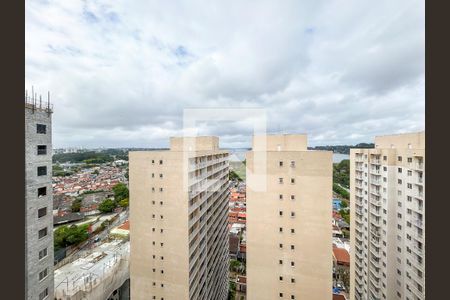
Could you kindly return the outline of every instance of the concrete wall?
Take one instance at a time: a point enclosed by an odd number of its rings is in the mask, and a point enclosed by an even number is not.
[[[27,274],[26,279],[26,287],[27,299],[39,299],[39,294],[46,288],[48,288],[49,299],[53,299],[53,220],[52,211],[53,207],[52,194],[52,184],[51,180],[52,170],[52,128],[51,115],[42,110],[32,110],[28,105],[25,109],[25,169],[26,173],[25,184],[25,190],[26,194],[25,199],[26,207],[25,215],[26,221],[26,244],[25,248],[26,254],[25,273]],[[47,130],[46,134],[36,134],[36,123],[47,125]],[[47,145],[47,155],[37,155],[37,145]],[[47,176],[37,176],[37,166],[47,166]],[[43,197],[37,198],[37,189],[41,187],[47,187],[47,195]],[[42,239],[38,239],[38,230],[47,227],[48,235]],[[48,275],[44,280],[39,281],[39,272],[48,267]],[[38,209],[47,207],[47,215],[38,219]],[[47,247],[48,256],[39,260],[39,251]]]

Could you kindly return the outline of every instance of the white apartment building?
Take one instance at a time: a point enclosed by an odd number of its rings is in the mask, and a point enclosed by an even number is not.
[[[352,149],[350,154],[351,216],[351,287],[350,296],[352,300],[381,299],[401,299],[410,300],[425,299],[425,132],[375,137],[375,149]]]
[[[307,135],[291,134],[282,135],[254,136],[252,150],[246,154],[247,181],[247,300],[297,299],[322,300],[332,299],[332,151],[307,151]]]
[[[166,300],[185,299],[226,300],[228,292],[228,236],[227,225],[229,194],[228,185],[229,167],[228,152],[219,149],[219,139],[214,136],[213,137],[171,138],[169,151],[130,151],[129,156],[130,220],[131,263],[130,268],[131,298],[135,300],[151,299]]]

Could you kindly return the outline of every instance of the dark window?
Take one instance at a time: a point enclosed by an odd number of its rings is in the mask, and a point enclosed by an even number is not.
[[[279,161],[279,166],[282,167],[283,165],[283,161]]]
[[[47,236],[47,228],[48,227],[44,228],[40,230],[39,229],[38,236],[39,239],[44,237]]]
[[[45,145],[38,145],[37,148],[37,155],[46,155],[47,153],[47,146]]]
[[[45,268],[44,270],[39,273],[39,281],[43,280],[46,276],[47,278],[48,272],[48,268]]]
[[[42,197],[47,195],[47,187],[40,187],[42,188],[38,188],[38,197]]]
[[[36,129],[37,127],[37,133],[40,134],[46,134],[46,125],[42,124],[37,124]]]
[[[42,300],[46,298],[47,296],[48,298],[48,288],[45,288],[39,295],[39,300]]]
[[[163,164],[163,160],[159,160],[159,164],[162,165]]]
[[[47,167],[45,166],[41,166],[37,167],[37,175],[39,176],[43,176],[47,175]]]
[[[398,156],[398,161],[401,162],[402,160],[402,156]]]
[[[38,211],[38,218],[40,218],[46,215],[47,213],[47,209],[45,206],[44,208],[40,208]]]
[[[39,251],[39,260],[47,256],[48,252],[47,248],[45,248]]]

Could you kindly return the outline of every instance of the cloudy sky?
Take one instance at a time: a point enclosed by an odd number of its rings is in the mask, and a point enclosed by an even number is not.
[[[163,147],[168,145],[168,137],[183,134],[183,109],[196,108],[238,109],[247,108],[266,109],[268,132],[308,133],[310,145],[347,144],[372,141],[375,135],[424,130],[424,88],[424,1],[409,0],[365,1],[358,0],[304,1],[203,1],[95,0],[76,1],[26,0],[26,87],[45,95],[49,90],[54,104],[53,125],[53,147]],[[253,128],[241,117],[236,120],[200,123],[199,135],[220,135],[222,147],[249,146]]]

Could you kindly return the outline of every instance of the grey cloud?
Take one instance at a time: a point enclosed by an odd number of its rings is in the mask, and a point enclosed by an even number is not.
[[[344,9],[334,2],[316,1],[303,2],[293,1],[234,1],[230,6],[219,2],[176,1],[152,4],[146,1],[99,1],[85,5],[81,2],[71,1],[48,3],[26,2],[26,85],[44,92],[50,89],[55,106],[54,121],[54,143],[56,147],[67,146],[168,146],[168,136],[183,134],[183,108],[263,108],[267,110],[269,132],[308,132],[311,145],[335,143],[340,144],[372,141],[374,135],[424,129],[424,8],[421,1],[379,1],[369,10],[365,1],[351,1]],[[222,146],[249,146],[252,131],[247,119],[233,122],[204,122],[199,125],[199,133],[220,135]]]

